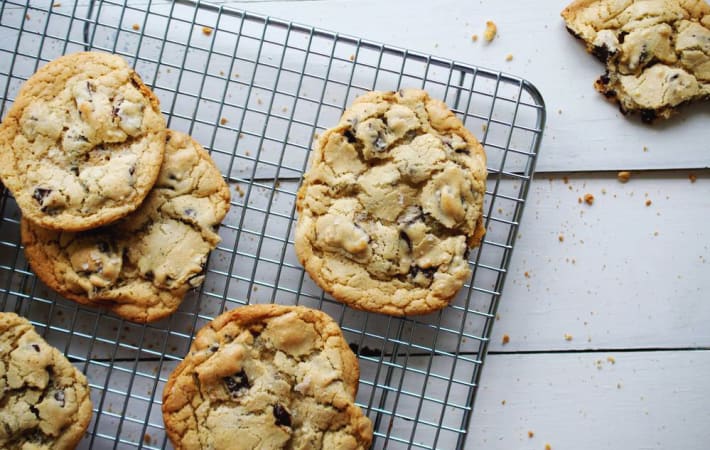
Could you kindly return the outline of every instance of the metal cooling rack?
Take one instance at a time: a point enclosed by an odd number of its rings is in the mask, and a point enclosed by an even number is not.
[[[195,331],[222,311],[250,303],[297,303],[325,310],[338,321],[359,358],[361,377],[357,401],[375,425],[375,449],[463,447],[482,365],[530,183],[545,120],[544,102],[535,88],[523,79],[402,49],[227,8],[190,2],[100,0],[80,3],[8,0],[0,4],[0,114],[5,114],[23,81],[45,62],[66,53],[88,49],[108,51],[124,56],[158,95],[170,127],[190,133],[207,148],[233,188],[232,207],[220,230],[222,243],[211,255],[204,286],[188,295],[178,313],[156,324],[138,325],[62,299],[39,282],[28,268],[19,240],[19,212],[11,196],[3,189],[0,205],[0,308],[27,316],[48,341],[60,349],[89,377],[95,414],[81,448],[168,448],[160,408],[162,389],[170,372],[186,353]],[[293,250],[295,196],[315,135],[334,124],[353,98],[369,89],[394,90],[406,86],[420,87],[449,104],[486,146],[490,174],[485,205],[487,235],[480,248],[470,254],[473,277],[447,309],[424,317],[394,318],[355,311],[331,300],[303,272]]]

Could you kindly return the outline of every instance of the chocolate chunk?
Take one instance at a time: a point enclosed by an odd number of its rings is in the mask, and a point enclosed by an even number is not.
[[[37,352],[40,352],[40,348],[38,344],[31,344],[32,348]]]
[[[47,188],[39,188],[39,187],[34,190],[32,197],[41,205],[42,205],[47,196],[49,196],[52,192],[52,190]]]
[[[609,84],[610,80],[609,73],[607,72],[600,77],[598,81],[599,83],[604,85]]]
[[[65,394],[63,390],[59,390],[54,393],[54,399],[59,403],[61,407],[65,407]]]
[[[642,109],[640,112],[641,118],[643,122],[647,123],[651,123],[657,118],[657,114],[655,110],[651,109]]]
[[[604,45],[600,45],[602,46],[594,46],[592,49],[591,53],[604,63],[606,63],[609,59],[615,52],[610,52],[608,48]]]
[[[618,42],[621,44],[623,44],[625,40],[625,38],[629,33],[625,31],[621,31],[618,36]]]
[[[437,272],[437,268],[422,268],[416,265],[412,265],[410,268],[409,274],[412,278],[416,278],[420,274],[428,279],[432,279],[434,274]]]
[[[291,414],[287,411],[285,407],[280,404],[276,404],[273,408],[273,414],[276,420],[276,424],[282,426],[291,427]]]
[[[373,144],[376,150],[381,152],[382,151],[386,150],[387,146],[386,142],[381,135],[378,135],[377,139],[375,140]]]
[[[344,136],[345,136],[348,142],[353,144],[357,143],[357,139],[354,134],[353,135],[352,129],[349,129],[344,132]]]
[[[248,378],[243,369],[241,371],[232,376],[224,377],[223,380],[229,393],[230,393],[233,398],[235,398],[243,394],[244,390],[248,390],[250,387]]]

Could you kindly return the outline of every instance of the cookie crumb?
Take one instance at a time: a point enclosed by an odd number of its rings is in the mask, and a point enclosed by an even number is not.
[[[497,33],[497,28],[496,24],[492,21],[490,21],[490,20],[486,22],[486,28],[484,32],[484,39],[488,42],[490,42],[496,37]]]
[[[534,432],[531,430],[530,429],[527,433],[528,438],[533,438],[534,436]]]
[[[259,98],[257,98],[256,102],[258,105],[262,105],[263,103],[263,101]]]
[[[222,117],[220,120],[220,124],[222,125],[226,125],[228,123],[228,119],[226,117]]]
[[[477,34],[473,34],[471,37],[472,42],[477,42],[479,37],[478,36]]]
[[[484,132],[486,132],[488,127],[487,124],[482,124],[482,132],[486,133]]]
[[[545,450],[552,450],[552,448],[550,444],[548,443],[546,443],[545,446]]]
[[[689,172],[688,177],[691,183],[695,183],[697,181],[697,177],[694,173],[690,173]]]
[[[30,16],[28,13],[26,15],[25,13],[25,18],[28,22],[29,21],[31,17]]]
[[[578,197],[578,202],[580,205],[583,201],[582,197]]]
[[[281,110],[283,113],[287,113],[288,111],[288,107],[284,106],[284,108],[283,106]]]
[[[502,339],[502,344],[504,345],[509,343],[510,341],[510,336],[507,334],[503,334]]]
[[[525,270],[524,275],[526,278],[530,278],[531,276],[529,272],[527,270],[526,272]]]
[[[560,242],[564,242],[564,235],[560,234],[558,237],[558,241]]]
[[[150,445],[152,441],[152,440],[151,436],[147,433],[146,432],[143,439],[146,444]]]
[[[502,400],[501,403],[501,405],[505,405],[506,404],[506,400]]]
[[[356,60],[355,59],[355,55],[353,54],[352,54],[349,56],[349,60],[352,61]]]
[[[569,178],[567,176],[563,176],[563,182],[564,184],[568,184],[569,182]]]
[[[643,152],[648,152],[648,148],[647,146],[643,146]]]
[[[652,202],[650,199],[647,199],[645,202],[645,206],[647,206],[647,207],[651,206]]]
[[[233,74],[234,78],[239,78],[240,76],[240,74],[239,73],[235,73]]]
[[[51,5],[56,8],[61,7],[61,3],[59,2],[55,2]]]
[[[617,174],[617,180],[622,183],[624,183],[628,182],[631,176],[631,172],[627,171],[619,171]]]
[[[573,336],[571,334],[565,333],[564,335],[564,339],[567,341],[571,341],[573,340]]]
[[[510,53],[507,55],[506,56],[505,60],[508,61],[508,62],[513,60],[513,55],[514,54]]]
[[[612,356],[608,356],[607,359],[608,362],[612,364],[616,364],[614,363],[616,362],[614,357]]]
[[[591,206],[594,202],[594,197],[592,194],[588,193],[587,192],[584,196],[584,202]]]
[[[212,34],[213,30],[212,28],[205,26],[203,26],[202,29],[202,33],[207,36],[209,36]]]
[[[139,31],[140,29],[140,25],[137,23],[135,23],[132,25],[132,29],[135,31]]]

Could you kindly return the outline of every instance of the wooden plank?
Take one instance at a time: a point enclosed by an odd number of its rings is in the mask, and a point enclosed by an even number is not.
[[[552,449],[611,449],[616,448],[693,450],[706,447],[710,440],[710,409],[706,406],[710,400],[710,351],[687,351],[683,352],[650,352],[508,355],[490,355],[483,373],[466,448],[543,450],[548,443]]]
[[[686,171],[633,174],[628,184],[619,183],[615,173],[589,174],[570,174],[566,177],[538,178],[533,183],[499,310],[500,319],[494,326],[492,349],[498,351],[569,349],[710,346],[710,305],[706,300],[710,285],[710,231],[705,224],[710,213],[710,173],[698,173],[697,181],[692,184]],[[587,192],[594,195],[593,206],[578,202]],[[501,344],[503,334],[510,335],[510,344]]]

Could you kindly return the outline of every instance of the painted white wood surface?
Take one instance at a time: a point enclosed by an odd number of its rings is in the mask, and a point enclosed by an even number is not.
[[[568,2],[524,0],[512,3],[491,1],[351,0],[291,1],[227,2],[241,8],[516,74],[531,80],[542,92],[548,105],[548,121],[538,166],[539,171],[561,171],[549,182],[549,174],[539,174],[532,187],[492,339],[491,354],[486,361],[467,448],[543,449],[548,442],[553,449],[646,448],[701,449],[709,447],[710,351],[689,351],[689,347],[710,348],[710,262],[710,232],[706,223],[710,213],[710,171],[692,170],[699,178],[694,184],[688,180],[689,170],[636,172],[628,184],[617,183],[616,169],[707,168],[710,157],[707,106],[686,109],[677,119],[653,128],[623,117],[590,86],[603,69],[565,30],[558,13]],[[497,22],[500,35],[492,44],[471,41],[472,33],[481,36],[486,19]],[[597,198],[592,206],[577,203],[586,192]],[[509,334],[510,343],[501,345],[503,334]]]

